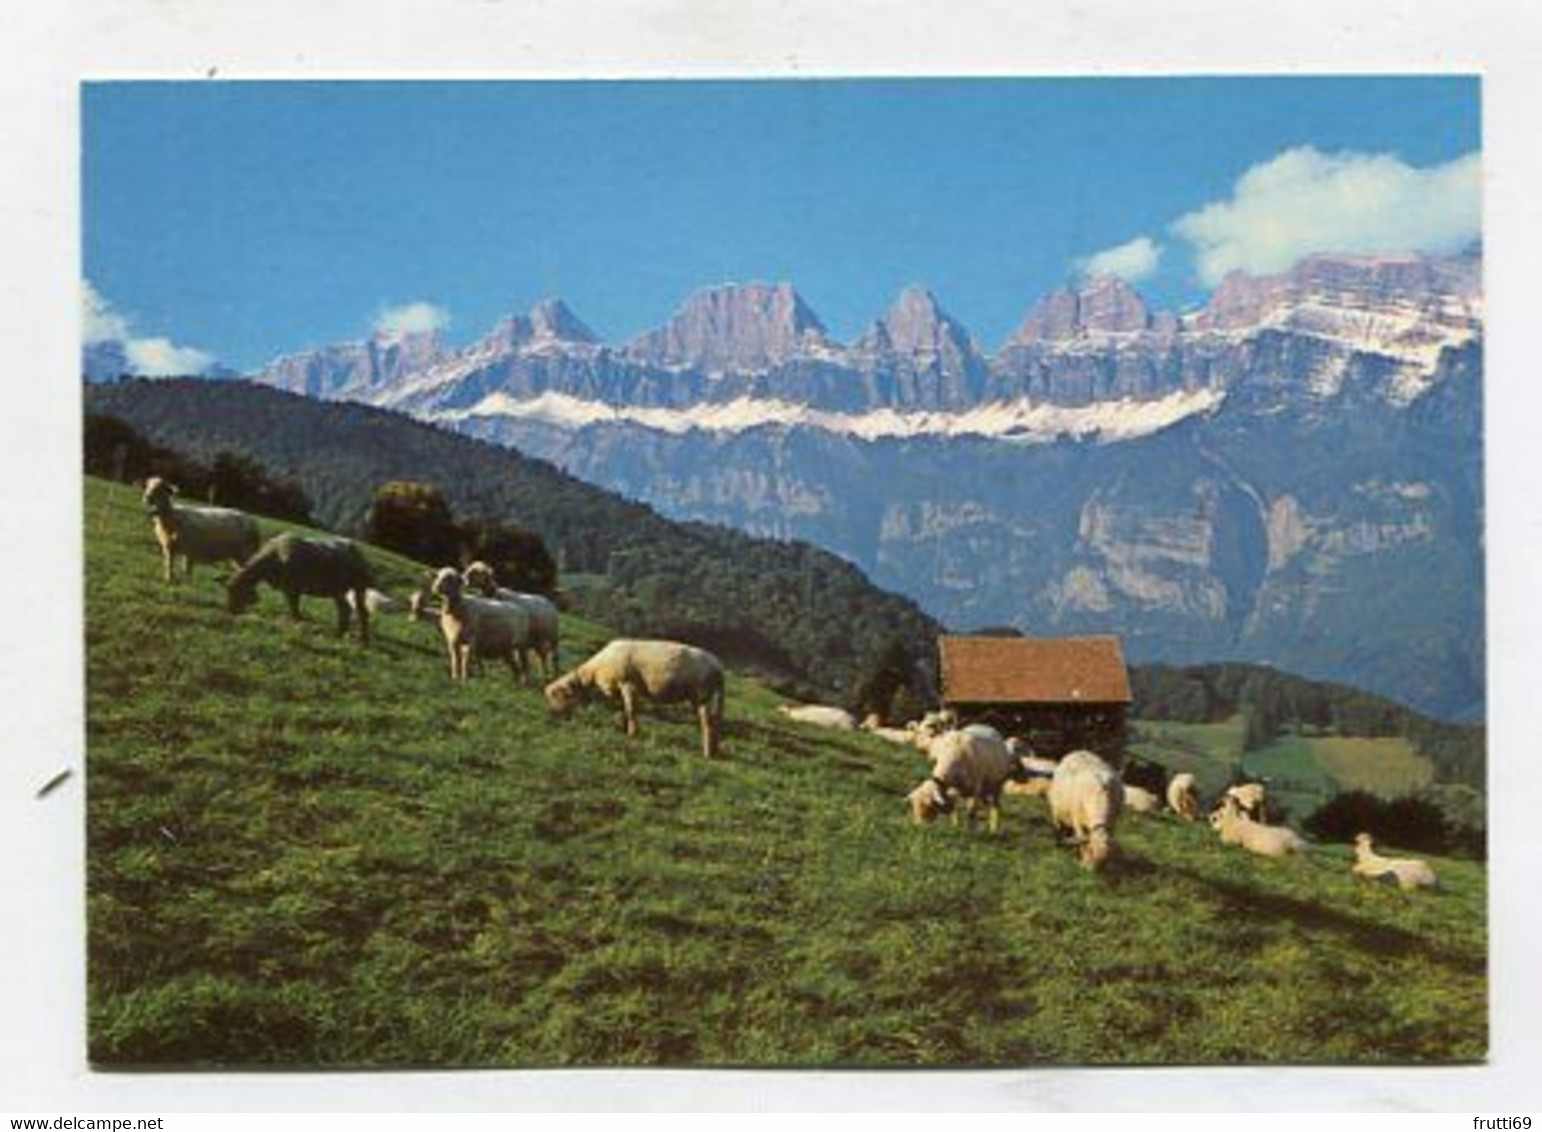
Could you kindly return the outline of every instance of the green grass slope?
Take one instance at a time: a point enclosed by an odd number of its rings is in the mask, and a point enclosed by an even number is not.
[[[1446,889],[1430,896],[1353,883],[1343,846],[1281,864],[1220,847],[1205,828],[1149,818],[1120,826],[1123,861],[1109,875],[1087,875],[1054,840],[1039,799],[1008,798],[1002,833],[908,825],[902,795],[925,772],[918,757],[875,740],[802,729],[774,712],[775,697],[750,681],[731,681],[724,760],[702,760],[688,711],[650,711],[632,742],[598,706],[552,722],[534,688],[518,688],[500,671],[452,688],[431,628],[386,617],[371,650],[333,636],[328,603],[308,602],[314,620],[290,623],[271,590],[251,615],[230,618],[211,570],[183,587],[160,584],[156,549],[132,488],[87,482],[89,1041],[96,1064],[387,1066],[634,1064],[894,1065],[1479,1059],[1486,1048],[1484,872],[1471,862],[1435,861]],[[607,636],[601,627],[567,619],[565,654],[574,659]],[[400,589],[415,567],[373,552],[385,588]]]
[[[1136,720],[1130,752],[1174,771],[1195,773],[1203,796],[1210,797],[1229,785],[1235,772],[1269,782],[1271,793],[1299,820],[1343,790],[1362,790],[1388,798],[1410,793],[1434,782],[1434,767],[1411,740],[1401,737],[1366,738],[1288,733],[1256,751],[1244,752],[1245,719],[1240,713],[1220,722],[1204,724],[1161,720]]]

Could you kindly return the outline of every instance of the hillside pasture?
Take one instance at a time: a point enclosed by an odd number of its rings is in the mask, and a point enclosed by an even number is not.
[[[647,709],[638,739],[621,736],[614,711],[595,705],[562,722],[549,718],[536,686],[518,687],[499,669],[452,688],[434,626],[380,617],[373,648],[334,635],[330,602],[308,601],[312,620],[292,623],[270,590],[251,614],[230,617],[213,571],[168,588],[134,488],[86,483],[89,1045],[98,1066],[399,1067],[617,1065],[911,1066],[1477,1060],[1486,1051],[1484,870],[1472,862],[1435,860],[1443,891],[1413,894],[1353,881],[1342,845],[1282,864],[1221,847],[1204,825],[1146,818],[1119,827],[1123,856],[1106,875],[1087,874],[1052,833],[1040,799],[1008,798],[1000,836],[946,823],[918,829],[907,822],[903,794],[927,772],[918,754],[863,735],[830,733],[783,719],[774,693],[752,681],[731,679],[723,760],[701,759],[689,710]],[[563,654],[571,663],[608,638],[604,627],[565,617]],[[383,588],[400,595],[421,568],[371,549]]]

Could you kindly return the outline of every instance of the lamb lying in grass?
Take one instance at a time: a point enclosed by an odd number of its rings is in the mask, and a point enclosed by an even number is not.
[[[1167,785],[1166,795],[1168,807],[1184,821],[1196,821],[1200,815],[1200,805],[1196,777],[1191,773],[1183,772],[1173,776]]]
[[[553,713],[567,714],[586,696],[595,694],[621,702],[623,727],[628,737],[638,734],[637,701],[642,698],[661,703],[688,702],[696,709],[700,723],[703,754],[710,758],[719,754],[725,701],[725,674],[721,662],[708,651],[671,640],[614,640],[568,674],[548,684],[544,694]]]
[[[1222,797],[1232,799],[1240,812],[1255,822],[1262,823],[1266,821],[1266,808],[1267,796],[1264,784],[1253,782],[1235,785],[1229,788]]]
[[[442,600],[439,623],[447,649],[452,681],[468,681],[473,659],[503,659],[516,679],[522,681],[527,677],[523,662],[529,634],[529,617],[521,607],[466,594],[464,581],[454,568],[444,567],[435,576],[429,592]]]
[[[864,718],[858,726],[861,730],[894,744],[908,747],[912,745],[913,738],[910,730],[902,728],[887,727],[883,725],[880,717],[875,713]]]
[[[1141,787],[1125,784],[1123,788],[1123,808],[1131,813],[1148,814],[1156,813],[1160,810],[1161,802],[1157,795],[1152,792]]]
[[[851,713],[841,708],[816,704],[788,705],[778,705],[778,711],[793,721],[840,731],[856,731],[856,723]]]
[[[1209,817],[1212,827],[1217,830],[1223,844],[1236,844],[1256,854],[1272,857],[1282,857],[1294,852],[1305,852],[1309,847],[1308,843],[1291,829],[1284,826],[1273,826],[1253,821],[1240,808],[1235,798],[1228,796],[1223,797],[1220,807]]]
[[[153,517],[154,532],[162,551],[165,582],[169,584],[176,581],[176,560],[182,559],[184,580],[191,579],[193,564],[229,561],[238,566],[258,551],[262,539],[255,519],[240,510],[176,503],[173,498],[178,492],[177,487],[161,477],[153,476],[146,481],[142,501]]]
[[[299,618],[301,596],[332,597],[337,609],[339,635],[346,634],[355,609],[362,641],[367,645],[370,639],[368,594],[372,581],[371,567],[358,546],[345,538],[306,536],[287,531],[270,539],[226,581],[228,609],[237,615],[255,604],[258,584],[265,583],[282,591],[292,617]]]
[[[1058,761],[1047,795],[1051,818],[1058,829],[1069,830],[1079,847],[1079,859],[1086,868],[1098,869],[1106,863],[1114,851],[1114,833],[1124,797],[1122,780],[1110,765],[1091,751],[1074,751]]]
[[[1018,770],[1017,763],[1002,740],[962,730],[940,734],[929,744],[928,753],[933,765],[931,775],[907,796],[913,820],[919,824],[929,823],[942,813],[955,812],[955,796],[965,801],[971,814],[981,804],[986,808],[989,828],[994,833],[999,827],[999,797],[1006,783]]]
[[[1439,883],[1433,870],[1425,861],[1409,858],[1389,858],[1380,856],[1374,851],[1370,834],[1362,832],[1356,836],[1355,847],[1356,862],[1352,867],[1353,874],[1360,878],[1380,880],[1393,879],[1401,889],[1408,890],[1423,887],[1434,888]]]

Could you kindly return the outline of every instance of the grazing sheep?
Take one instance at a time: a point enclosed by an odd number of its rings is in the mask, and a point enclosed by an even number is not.
[[[1158,813],[1162,802],[1156,794],[1141,787],[1124,784],[1123,789],[1123,808],[1133,813],[1148,814]]]
[[[1362,832],[1357,835],[1355,842],[1356,861],[1352,868],[1353,875],[1362,878],[1379,880],[1394,879],[1401,889],[1408,890],[1423,887],[1434,888],[1439,884],[1432,868],[1423,860],[1408,858],[1386,858],[1375,853],[1370,834]]]
[[[1168,784],[1166,792],[1167,804],[1172,811],[1185,821],[1196,821],[1201,813],[1196,778],[1192,773],[1183,772],[1173,776]]]
[[[431,594],[441,599],[439,625],[448,651],[451,681],[468,681],[472,659],[504,659],[516,680],[525,681],[524,653],[529,637],[529,617],[522,607],[465,594],[463,578],[453,568],[445,567],[438,571],[430,588]]]
[[[1308,843],[1289,827],[1267,825],[1253,820],[1246,815],[1235,798],[1228,795],[1223,797],[1220,807],[1210,815],[1210,825],[1218,831],[1223,844],[1236,844],[1256,854],[1272,857],[1282,857],[1294,852],[1305,852],[1309,847]]]
[[[1075,751],[1064,756],[1057,764],[1047,795],[1051,818],[1058,829],[1069,829],[1079,846],[1079,859],[1086,868],[1098,869],[1107,861],[1114,849],[1113,836],[1124,795],[1122,780],[1109,764],[1090,751]]]
[[[859,725],[860,729],[879,738],[897,745],[912,746],[912,733],[907,729],[887,727],[883,726],[880,717],[874,713],[864,718]]]
[[[291,616],[299,618],[301,596],[332,597],[337,609],[339,635],[346,634],[355,609],[362,643],[368,645],[370,638],[368,593],[373,579],[371,569],[362,551],[351,540],[335,537],[306,536],[287,531],[268,540],[226,582],[228,609],[237,615],[255,604],[259,582],[275,587],[283,593]]]
[[[688,702],[696,709],[700,723],[703,752],[709,758],[719,754],[725,695],[725,673],[719,658],[704,649],[674,641],[619,639],[611,642],[566,675],[548,684],[544,692],[552,712],[566,715],[584,696],[595,692],[607,699],[621,699],[623,728],[629,737],[638,734],[636,707],[639,696],[661,703]]]
[[[161,476],[152,476],[146,481],[142,501],[153,518],[153,529],[162,551],[165,581],[169,584],[176,580],[175,561],[180,556],[184,565],[183,579],[191,580],[193,563],[230,561],[238,566],[258,550],[261,538],[256,520],[240,510],[177,503],[173,500],[179,489]]]
[[[980,803],[986,807],[989,829],[994,833],[999,827],[999,797],[1007,781],[1021,771],[1001,739],[960,730],[941,734],[931,744],[929,750],[933,763],[932,775],[907,796],[913,820],[919,824],[929,823],[941,813],[954,811],[954,794],[966,801],[971,813]]]
[[[529,651],[534,652],[540,661],[543,679],[550,680],[559,669],[560,621],[557,608],[549,599],[540,595],[509,590],[498,586],[493,569],[487,563],[478,561],[468,565],[462,575],[467,586],[485,598],[515,604],[524,609],[529,619]]]
[[[1223,800],[1229,798],[1234,801],[1238,810],[1253,821],[1263,823],[1266,819],[1266,789],[1261,783],[1243,783],[1229,788],[1223,796]]]
[[[784,705],[778,707],[779,712],[793,721],[840,731],[854,731],[857,726],[852,714],[844,709],[830,706],[809,704],[801,705]]]

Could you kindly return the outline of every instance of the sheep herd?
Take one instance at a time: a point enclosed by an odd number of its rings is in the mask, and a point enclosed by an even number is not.
[[[703,754],[710,758],[721,752],[726,674],[720,660],[704,649],[669,640],[614,640],[560,678],[558,609],[546,597],[501,589],[490,566],[477,561],[461,572],[447,566],[432,573],[406,603],[409,618],[437,622],[446,647],[451,681],[462,682],[485,660],[504,661],[517,681],[528,683],[532,656],[540,665],[548,708],[563,716],[588,697],[619,703],[626,735],[636,735],[638,702],[689,703],[698,716]],[[999,830],[1002,793],[1043,794],[1052,824],[1073,843],[1083,866],[1098,870],[1115,855],[1115,831],[1122,813],[1158,816],[1165,811],[1184,821],[1198,821],[1202,809],[1194,774],[1177,773],[1168,780],[1163,796],[1125,782],[1117,770],[1093,751],[1074,751],[1055,761],[1036,756],[1021,742],[980,723],[962,725],[953,711],[934,711],[902,728],[885,727],[875,715],[858,722],[844,709],[820,705],[787,705],[779,710],[794,722],[840,731],[859,731],[926,754],[932,772],[906,796],[913,821],[925,825],[943,814],[970,819],[983,809],[990,832]],[[237,570],[225,582],[229,610],[238,614],[254,604],[259,583],[281,590],[292,616],[299,616],[301,596],[330,597],[335,602],[340,635],[356,620],[362,643],[370,643],[370,617],[401,604],[374,588],[370,565],[357,545],[345,538],[282,533],[262,543],[255,518],[237,510],[178,502],[176,487],[161,477],[150,477],[142,494],[162,556],[165,582],[191,578],[194,563],[234,562]],[[1292,828],[1266,823],[1266,790],[1261,783],[1233,785],[1217,801],[1208,819],[1221,842],[1273,859],[1311,848]],[[1437,877],[1426,862],[1375,854],[1369,833],[1356,838],[1354,877],[1396,883],[1401,889],[1435,888]]]

